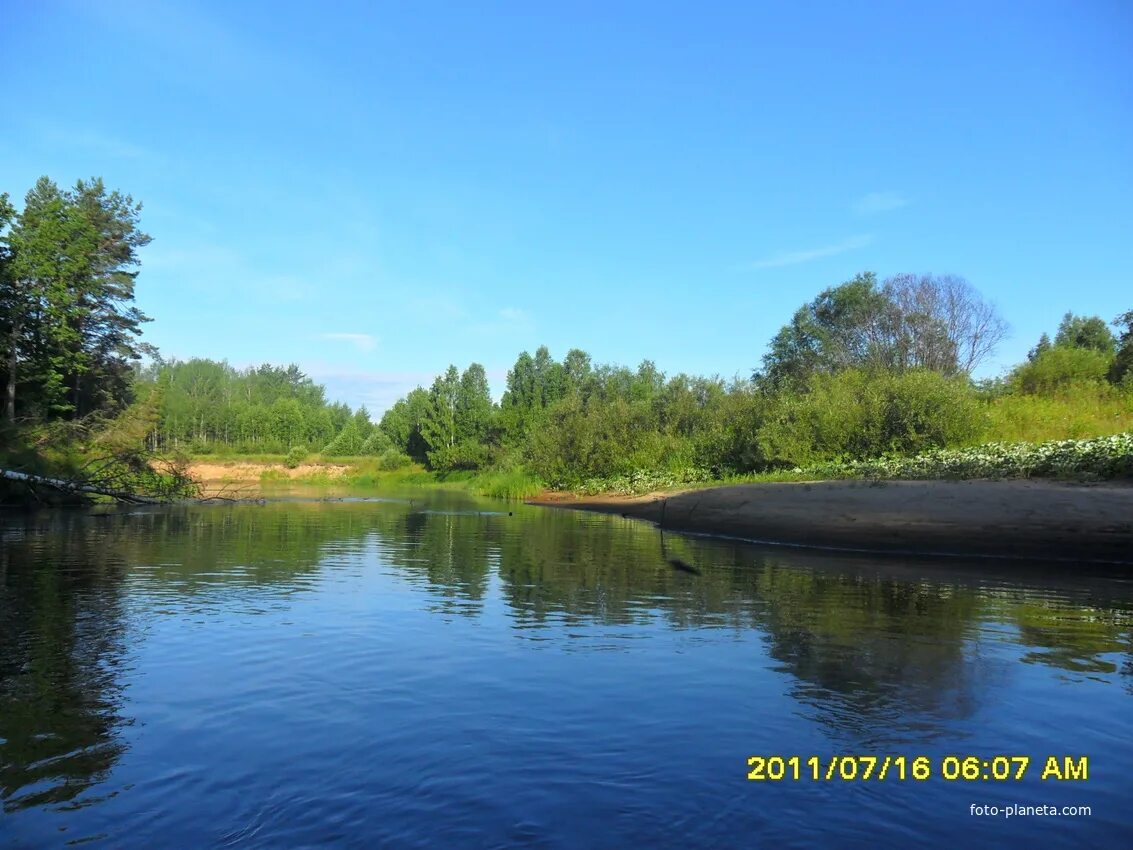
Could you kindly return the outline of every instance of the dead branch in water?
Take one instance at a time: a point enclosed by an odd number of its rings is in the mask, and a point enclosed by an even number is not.
[[[10,470],[0,470],[0,477],[25,484],[34,494],[36,485],[46,486],[60,491],[77,495],[103,495],[123,501],[138,504],[163,504],[166,499],[145,496],[114,489],[62,479],[58,479]]]
[[[220,501],[236,503],[251,501],[258,491],[253,483],[246,483],[234,488],[232,484],[226,483],[218,490],[211,493],[202,489],[198,497],[198,501],[205,503],[213,501]]]

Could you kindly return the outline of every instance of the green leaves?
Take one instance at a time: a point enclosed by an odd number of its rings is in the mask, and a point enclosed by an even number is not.
[[[812,375],[833,373],[850,368],[891,370],[927,369],[949,375],[970,373],[1006,335],[1007,325],[964,279],[954,276],[896,275],[879,287],[874,273],[862,273],[844,284],[824,290],[812,302],[800,308],[772,340],[757,379],[771,388],[792,384],[805,386]]]
[[[1030,394],[1051,395],[1071,389],[1075,386],[1088,385],[1097,386],[1105,381],[1114,358],[1112,353],[1107,353],[1092,347],[1082,347],[1060,344],[1038,352],[1027,362],[1022,364],[1012,373],[1011,381],[1017,391]]]
[[[140,354],[134,340],[147,318],[132,305],[138,264],[137,249],[151,241],[138,227],[139,206],[127,195],[107,191],[101,180],[79,181],[73,190],[63,191],[45,176],[26,194],[24,209],[16,217],[6,196],[0,207],[0,227],[13,218],[0,274],[0,344],[4,350],[8,384],[6,411],[9,419],[15,419],[17,394],[25,416],[47,418],[71,411],[76,417],[92,411],[116,411],[127,403],[130,369]]]
[[[898,373],[878,371],[848,370],[832,375],[813,376],[808,393],[782,391],[770,399],[757,439],[763,462],[771,466],[794,465],[799,466],[840,457],[872,457],[891,452],[908,453],[970,441],[984,429],[984,414],[974,391],[967,380],[947,377],[925,369]]]
[[[1116,349],[1116,341],[1105,321],[1099,316],[1088,317],[1076,316],[1069,312],[1062,319],[1055,338],[1054,345],[1095,351],[1112,356]]]
[[[1111,479],[1133,477],[1133,432],[1091,439],[1051,441],[1037,444],[991,443],[967,449],[943,449],[908,457],[892,456],[866,460],[839,461],[812,465],[794,470],[799,473],[812,473],[826,477],[872,477],[913,479],[1050,477]]]
[[[434,470],[477,469],[486,465],[489,458],[488,444],[495,414],[484,366],[474,362],[461,375],[453,365],[433,382],[419,420],[419,432],[426,446],[429,466]]]

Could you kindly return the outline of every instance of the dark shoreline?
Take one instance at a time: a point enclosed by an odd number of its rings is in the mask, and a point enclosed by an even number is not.
[[[761,542],[842,550],[1133,564],[1133,487],[1126,483],[1082,484],[1028,480],[995,481],[841,481],[747,484],[641,497],[537,498],[528,504],[610,513],[650,521],[667,530],[732,537]]]

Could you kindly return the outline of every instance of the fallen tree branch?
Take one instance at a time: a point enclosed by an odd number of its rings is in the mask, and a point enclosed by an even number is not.
[[[45,485],[61,491],[76,494],[92,494],[103,495],[123,501],[138,504],[164,504],[167,500],[144,496],[113,489],[61,479],[50,478],[29,473],[0,469],[0,477],[10,480],[24,483],[33,489],[35,485]]]

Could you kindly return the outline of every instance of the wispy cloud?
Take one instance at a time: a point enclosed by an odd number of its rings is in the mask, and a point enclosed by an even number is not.
[[[98,131],[92,128],[83,128],[52,123],[45,125],[38,125],[41,139],[45,144],[84,152],[104,158],[136,160],[147,160],[155,164],[163,163],[165,158],[150,149],[136,144],[126,139]]]
[[[908,205],[909,201],[902,193],[894,191],[885,191],[866,194],[857,200],[853,205],[854,212],[859,215],[871,215],[895,210]]]
[[[477,337],[502,338],[510,339],[518,345],[523,345],[518,340],[525,339],[535,330],[536,324],[531,313],[524,309],[513,307],[504,307],[480,321],[469,324],[465,329],[471,334]]]
[[[152,272],[165,279],[179,279],[196,291],[214,293],[237,287],[260,294],[266,300],[277,302],[292,302],[305,300],[315,296],[317,278],[286,274],[274,274],[263,271],[255,259],[224,245],[200,240],[191,240],[171,245],[167,240],[161,244],[148,246],[141,251],[142,268],[145,280],[150,280]]]
[[[442,292],[412,298],[405,302],[403,306],[411,315],[420,321],[432,323],[449,323],[466,318],[468,314],[457,296]]]
[[[507,307],[499,310],[499,317],[505,321],[514,322],[525,322],[530,320],[530,316],[525,310],[511,307]]]
[[[747,269],[755,269],[776,268],[797,265],[841,254],[865,247],[873,241],[872,235],[858,235],[839,242],[811,249],[778,253],[764,259],[748,264]]]
[[[373,351],[377,345],[377,341],[375,337],[369,334],[361,333],[333,332],[327,333],[319,334],[317,338],[325,340],[347,342],[353,345],[359,351],[366,352]]]

